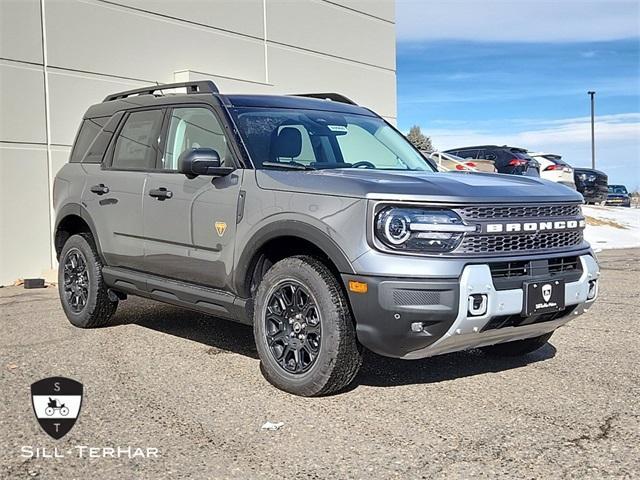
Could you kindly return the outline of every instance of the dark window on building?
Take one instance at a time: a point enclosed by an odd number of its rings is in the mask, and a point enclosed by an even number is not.
[[[155,169],[158,150],[158,139],[163,117],[163,110],[145,110],[131,113],[127,118],[117,138],[114,150],[112,168],[128,170],[146,170]]]
[[[109,119],[109,117],[96,117],[98,118],[85,119],[82,123],[73,148],[70,158],[70,163],[77,163],[82,161],[89,148]]]

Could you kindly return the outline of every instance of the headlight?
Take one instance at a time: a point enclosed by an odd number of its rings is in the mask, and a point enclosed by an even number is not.
[[[595,174],[580,173],[577,176],[580,180],[585,181],[593,182],[596,181],[597,177]]]
[[[450,252],[456,248],[465,232],[472,232],[476,230],[475,226],[464,225],[460,217],[451,210],[419,208],[387,207],[382,210],[376,215],[375,224],[375,237],[386,246],[394,250],[412,252],[437,253]]]

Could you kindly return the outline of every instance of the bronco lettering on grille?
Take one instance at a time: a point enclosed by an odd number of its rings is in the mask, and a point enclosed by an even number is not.
[[[577,219],[573,220],[560,220],[552,221],[530,222],[516,222],[494,223],[486,223],[481,226],[483,233],[500,233],[505,232],[510,233],[525,232],[548,231],[559,231],[584,229],[586,225],[585,219]]]

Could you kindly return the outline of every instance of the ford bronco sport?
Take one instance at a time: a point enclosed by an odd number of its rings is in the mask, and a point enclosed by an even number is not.
[[[62,306],[71,324],[84,328],[108,325],[120,300],[136,295],[252,325],[263,374],[275,386],[298,395],[313,396],[339,391],[353,380],[361,364],[363,347],[385,356],[413,359],[473,348],[500,355],[522,355],[542,347],[556,329],[585,311],[597,296],[599,268],[593,253],[583,238],[582,196],[564,187],[536,178],[477,173],[439,173],[397,130],[374,113],[337,94],[278,96],[220,94],[213,82],[194,82],[151,87],[114,94],[86,111],[68,162],[57,174],[54,188],[55,246],[59,261],[59,287]]]

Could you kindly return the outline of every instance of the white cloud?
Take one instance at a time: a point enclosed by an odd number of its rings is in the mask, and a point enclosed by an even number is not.
[[[399,40],[459,40],[513,42],[553,42],[602,41],[626,38],[637,38],[640,34],[640,3],[636,0],[428,0],[397,0],[396,14],[397,36]]]
[[[569,163],[575,166],[589,167],[591,162],[591,133],[589,116],[559,120],[539,121],[530,124],[528,129],[513,133],[499,134],[484,130],[466,128],[458,129],[432,129],[424,126],[422,130],[431,137],[435,147],[444,150],[450,148],[474,145],[492,144],[516,146],[526,148],[532,151],[541,151],[560,154]],[[640,113],[624,113],[615,115],[605,115],[597,117],[595,125],[596,151],[596,167],[608,173],[611,183],[626,183],[629,188],[637,189],[640,185]]]

